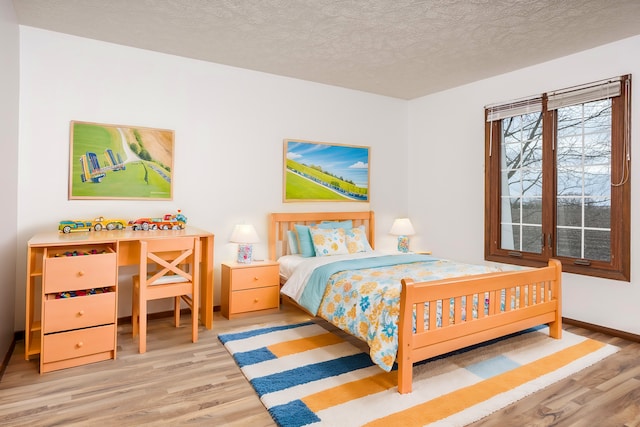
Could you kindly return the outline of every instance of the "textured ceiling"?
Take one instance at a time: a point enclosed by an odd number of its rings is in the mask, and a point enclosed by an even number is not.
[[[556,58],[632,36],[640,34],[640,0],[283,0],[13,0],[20,24],[140,48],[405,99],[410,99]]]

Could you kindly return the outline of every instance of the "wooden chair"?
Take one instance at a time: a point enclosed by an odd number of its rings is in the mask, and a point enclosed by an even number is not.
[[[199,274],[200,244],[199,239],[192,237],[177,237],[166,239],[152,239],[140,241],[140,267],[139,274],[133,277],[133,290],[132,313],[133,337],[139,336],[139,353],[146,353],[147,311],[147,301],[166,298],[174,298],[174,316],[175,326],[179,328],[181,300],[185,301],[191,310],[192,330],[192,343],[198,341]]]

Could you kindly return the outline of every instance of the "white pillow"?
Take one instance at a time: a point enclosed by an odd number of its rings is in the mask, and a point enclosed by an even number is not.
[[[298,240],[296,231],[292,230],[288,230],[287,233],[289,252],[289,253],[293,255],[300,254],[300,251],[298,245]]]
[[[368,252],[373,251],[368,241],[366,232],[364,224],[359,226],[349,229],[345,231],[346,235],[346,242],[347,248],[349,253]]]
[[[317,226],[311,226],[309,229],[312,238],[316,256],[326,256],[348,254],[349,252],[346,245],[346,234],[343,228],[329,229],[320,228]]]

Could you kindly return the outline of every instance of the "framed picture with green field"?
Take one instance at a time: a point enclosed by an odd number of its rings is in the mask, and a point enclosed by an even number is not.
[[[326,201],[339,202],[369,202],[369,172],[370,148],[366,147],[300,140],[284,139],[284,202]]]
[[[70,134],[69,199],[128,199],[151,200],[173,200],[173,192],[174,131],[162,129],[71,121]]]

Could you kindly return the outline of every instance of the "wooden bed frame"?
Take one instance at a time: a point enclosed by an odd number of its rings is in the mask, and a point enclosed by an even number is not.
[[[461,277],[429,282],[415,282],[409,279],[403,279],[400,305],[398,357],[398,391],[403,394],[411,392],[413,363],[543,324],[548,324],[550,337],[560,338],[562,333],[561,298],[561,263],[553,258],[547,267]],[[287,231],[293,230],[295,224],[311,224],[323,221],[337,221],[352,220],[354,226],[365,225],[371,247],[375,244],[375,224],[373,211],[360,212],[284,213],[272,213],[269,217],[269,259],[277,260],[280,256],[289,254]],[[423,324],[419,322],[413,332],[413,311],[418,319],[424,318],[424,304],[428,301],[433,308],[438,301],[447,301],[447,307],[451,298],[454,302],[453,319],[448,310],[442,310],[442,326],[436,326],[436,310],[430,310],[428,321]],[[489,311],[478,310],[478,317],[474,320],[471,312],[473,304],[467,304],[465,318],[470,320],[463,321],[462,296],[469,300],[475,295],[484,299]],[[503,312],[500,307],[502,293],[510,300],[517,301],[513,309],[510,304],[506,304]]]

